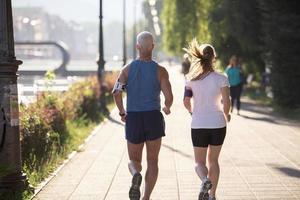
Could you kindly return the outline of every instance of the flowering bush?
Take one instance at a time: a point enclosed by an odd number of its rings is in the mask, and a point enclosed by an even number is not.
[[[119,71],[109,71],[111,72],[106,72],[105,77],[105,87],[107,92],[111,92],[113,89],[115,83],[118,77]]]
[[[37,97],[37,101],[25,106],[23,105],[20,106],[20,123],[21,145],[23,164],[23,169],[29,177],[29,181],[34,185],[43,180],[64,158],[77,144],[82,142],[90,130],[92,120],[97,123],[101,120],[102,116],[99,105],[100,89],[98,82],[97,77],[89,77],[84,80],[71,85],[68,91],[61,93],[54,92],[49,90],[39,93]],[[75,128],[84,130],[87,132],[80,135],[74,131]],[[52,86],[49,83],[49,88]],[[90,127],[86,129],[83,127]]]
[[[21,106],[20,119],[21,124],[20,128],[21,136],[21,145],[24,170],[29,174],[30,173],[33,179],[39,179],[34,174],[38,173],[46,174],[48,170],[44,170],[44,166],[46,166],[54,160],[60,152],[64,152],[64,145],[68,137],[69,132],[67,131],[66,122],[61,108],[59,105],[59,94],[47,92],[43,92],[38,95],[36,102],[26,106]],[[39,181],[41,180],[34,180]]]
[[[84,81],[73,84],[69,89],[69,90],[62,95],[62,100],[63,110],[65,117],[69,120],[76,120],[82,118],[82,117],[90,119],[94,121],[99,117],[99,113],[100,109],[99,100],[101,92],[100,93],[100,88],[97,77],[89,77]]]

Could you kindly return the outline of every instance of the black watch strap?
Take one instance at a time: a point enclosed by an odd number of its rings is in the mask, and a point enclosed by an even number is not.
[[[118,114],[122,117],[126,115],[126,113],[120,113]]]

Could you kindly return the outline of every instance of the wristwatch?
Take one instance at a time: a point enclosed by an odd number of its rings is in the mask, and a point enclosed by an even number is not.
[[[122,117],[126,115],[126,113],[121,113],[120,111],[119,115]]]

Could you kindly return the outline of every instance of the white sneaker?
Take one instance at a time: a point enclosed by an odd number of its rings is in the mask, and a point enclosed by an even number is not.
[[[207,178],[202,182],[200,192],[198,198],[198,200],[209,200],[209,196],[208,191],[211,189],[212,185],[211,181]]]
[[[142,177],[140,173],[136,173],[133,177],[132,180],[132,184],[129,191],[129,199],[132,200],[139,200],[141,195],[140,188],[142,180]]]

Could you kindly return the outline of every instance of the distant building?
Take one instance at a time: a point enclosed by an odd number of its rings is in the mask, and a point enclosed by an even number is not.
[[[87,59],[94,58],[97,53],[97,32],[93,33],[90,28],[86,28],[83,23],[83,25],[72,21],[68,22],[64,21],[61,17],[47,13],[43,8],[37,7],[19,7],[13,9],[14,23],[15,41],[21,41],[19,42],[30,41],[61,41],[65,43],[69,47],[69,51],[73,59]],[[16,52],[19,56],[24,57],[43,57],[54,58],[58,56],[55,50],[48,47],[24,47],[16,48]]]

